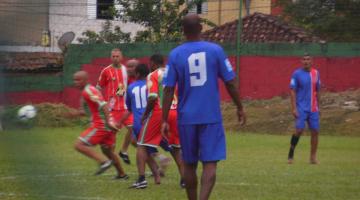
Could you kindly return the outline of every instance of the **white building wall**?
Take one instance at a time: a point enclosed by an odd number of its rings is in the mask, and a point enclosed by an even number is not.
[[[78,1],[70,0],[50,0],[49,15],[49,25],[51,34],[52,42],[52,46],[57,46],[57,40],[65,33],[71,31],[75,33],[75,38],[73,43],[78,43],[76,38],[82,37],[82,33],[87,30],[90,30],[98,32],[102,29],[102,24],[106,21],[96,19],[96,10],[90,10],[96,8],[96,0],[76,0]],[[125,23],[116,20],[112,20],[113,26],[120,26],[123,32],[130,32],[133,37],[137,31],[142,30],[142,27],[139,25],[131,23]],[[91,14],[91,13],[95,13],[95,17]]]

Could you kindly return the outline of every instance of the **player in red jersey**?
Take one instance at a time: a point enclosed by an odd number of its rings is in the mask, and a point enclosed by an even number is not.
[[[81,134],[75,145],[75,149],[81,153],[95,160],[101,165],[95,174],[98,175],[104,172],[114,164],[118,174],[115,178],[118,179],[128,179],[128,177],[125,173],[121,165],[118,157],[114,151],[116,136],[116,132],[113,131],[118,129],[108,108],[107,103],[103,98],[100,92],[93,86],[88,83],[88,74],[84,71],[79,71],[74,74],[73,78],[75,86],[81,90],[81,101],[83,108],[73,112],[69,113],[69,116],[74,117],[87,114],[91,115],[91,126],[83,132]],[[101,149],[107,159],[104,158],[90,147],[98,144],[101,144]]]
[[[164,58],[160,55],[156,54],[150,57],[150,62],[151,68],[153,72],[149,74],[147,82],[148,93],[149,91],[148,97],[147,106],[142,118],[143,125],[138,138],[137,157],[137,164],[139,176],[138,180],[131,186],[134,188],[147,188],[147,182],[145,179],[145,164],[149,157],[146,147],[158,147],[160,144],[163,137],[161,134],[162,112],[162,101],[163,87],[162,83],[164,71],[165,71],[164,64]],[[181,177],[181,182],[182,184],[183,171],[183,167],[182,160],[180,154],[180,145],[178,135],[176,120],[176,111],[174,111],[170,116],[172,123],[170,123],[170,133],[169,137],[165,136],[169,143],[173,148],[171,153],[178,167]],[[176,109],[177,102],[177,98],[174,98],[173,105],[173,109]]]
[[[120,63],[123,57],[120,49],[113,49],[111,52],[111,56],[112,64],[105,68],[101,71],[98,83],[97,88],[101,90],[103,94],[105,99],[109,104],[109,109],[113,116],[115,121],[119,122],[123,115],[127,113],[127,108],[125,102],[126,93],[128,82],[128,76],[127,71],[125,66]],[[127,135],[130,135],[132,132],[132,122],[133,120],[131,115],[125,120],[123,121],[123,125],[126,127],[128,132]],[[126,152],[119,154],[125,163],[130,164],[129,158]]]

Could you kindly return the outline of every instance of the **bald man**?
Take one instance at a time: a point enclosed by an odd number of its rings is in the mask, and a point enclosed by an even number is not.
[[[199,16],[195,14],[190,14],[185,16],[182,22],[183,29],[187,42],[177,47],[170,52],[163,83],[165,86],[163,96],[163,116],[162,131],[164,135],[168,135],[169,125],[168,120],[169,112],[173,99],[175,87],[177,86],[179,103],[177,108],[178,116],[178,125],[182,155],[184,163],[184,173],[185,183],[188,199],[194,200],[198,199],[197,194],[197,175],[196,173],[198,162],[202,162],[203,169],[201,178],[200,197],[201,200],[209,199],[212,190],[215,185],[217,162],[226,159],[226,144],[220,107],[220,99],[218,83],[218,78],[222,79],[226,86],[227,90],[237,107],[237,114],[240,124],[244,124],[246,120],[236,85],[233,69],[222,47],[214,43],[206,42],[200,40],[200,34],[202,29]]]
[[[95,160],[100,166],[94,175],[100,175],[113,165],[115,166],[118,174],[113,178],[118,179],[127,179],[129,178],[125,173],[121,165],[118,157],[114,151],[117,126],[115,123],[113,118],[109,111],[107,103],[103,98],[100,92],[93,86],[88,83],[88,74],[84,71],[78,71],[73,76],[74,86],[81,90],[81,100],[82,108],[76,111],[69,113],[69,117],[83,116],[87,114],[91,116],[91,126],[83,132],[81,134],[75,144],[75,149],[86,156]],[[107,158],[105,158],[96,152],[91,146],[100,145],[103,153]],[[105,120],[101,117],[105,115]]]
[[[126,66],[128,77],[128,85],[129,85],[135,81],[136,81],[135,72],[136,67],[141,63],[137,60],[135,59],[131,59],[126,62]]]
[[[119,152],[119,156],[122,158],[125,163],[130,164],[130,160],[127,151],[128,153],[128,149],[131,142],[131,137],[132,131],[128,130],[124,137],[123,143],[121,148]],[[132,83],[136,81],[135,72],[136,67],[141,63],[137,60],[135,59],[131,59],[126,62],[126,68],[128,77],[128,81],[127,82],[128,86]],[[131,114],[132,115],[127,118],[133,119],[133,115]]]
[[[111,58],[112,64],[106,67],[101,71],[98,82],[96,87],[101,91],[104,96],[105,101],[109,102],[109,109],[113,116],[115,121],[117,122],[121,120],[123,116],[127,113],[127,109],[125,101],[126,93],[128,85],[128,75],[126,67],[122,64],[123,56],[121,50],[116,48],[111,51]],[[123,125],[127,130],[127,136],[132,133],[133,119],[131,114],[128,118],[123,121]],[[120,155],[123,160],[126,164],[130,164],[129,156],[128,156],[127,152],[122,152],[120,149]],[[125,144],[128,139],[127,140],[125,136]]]

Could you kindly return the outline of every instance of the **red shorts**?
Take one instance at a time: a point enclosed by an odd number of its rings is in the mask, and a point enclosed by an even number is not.
[[[162,139],[161,129],[162,117],[162,112],[160,111],[153,111],[145,122],[140,132],[140,134],[138,138],[138,144],[141,145],[147,146],[158,147]],[[169,138],[167,138],[169,143],[169,145],[176,147],[180,147],[180,142],[177,127],[177,115],[175,110],[169,112],[169,120],[168,118],[169,126]]]
[[[112,110],[111,113],[115,121],[115,122],[119,122],[123,116],[123,115],[129,111],[126,110]],[[131,114],[128,118],[124,120],[123,124],[128,127],[131,126],[133,126],[133,114]]]
[[[102,145],[106,146],[111,147],[115,144],[116,140],[116,134],[113,132],[108,130],[102,129],[104,128],[89,127],[89,128],[82,132],[79,138],[81,141],[91,146],[99,144]]]

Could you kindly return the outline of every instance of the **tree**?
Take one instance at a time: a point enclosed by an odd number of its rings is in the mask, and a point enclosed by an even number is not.
[[[98,33],[94,32],[96,31],[87,30],[81,34],[85,37],[79,38],[78,39],[79,42],[84,44],[105,43],[124,43],[129,42],[131,41],[130,37],[130,33],[126,33],[122,32],[120,27],[118,26],[113,27],[112,22],[108,20],[104,22],[102,26],[102,30]]]
[[[291,0],[278,0],[279,5],[283,7],[283,17],[296,25],[300,26],[329,41],[336,41],[349,42],[360,41],[360,0],[341,0],[337,1],[333,0],[299,0],[295,1]]]
[[[188,12],[191,8],[199,3],[205,2],[202,0],[194,0],[190,1],[180,0],[175,1],[161,0],[118,0],[118,3],[122,9],[117,13],[117,17],[126,22],[131,22],[143,25],[146,29],[142,31],[139,31],[135,37],[135,41],[149,42],[170,41],[178,41],[182,40],[181,25],[181,20]],[[215,24],[207,20],[202,19],[202,21],[211,26],[215,26]]]

